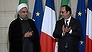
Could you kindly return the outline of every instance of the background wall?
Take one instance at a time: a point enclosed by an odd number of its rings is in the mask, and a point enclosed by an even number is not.
[[[20,0],[0,0],[0,52],[8,52],[9,47],[8,40],[8,28],[11,21],[15,19],[16,8],[19,2],[18,1]],[[71,5],[73,16],[75,16],[77,4],[77,0],[70,0],[71,4]],[[59,13],[61,2],[61,0],[55,0],[55,8],[57,16],[57,18]],[[31,9],[29,9],[31,13],[31,17],[33,13],[33,11],[35,0],[28,0],[29,2],[28,1],[29,5],[29,8]],[[43,0],[43,6],[45,5],[45,1],[47,0]],[[45,7],[43,7],[43,8],[44,8]]]

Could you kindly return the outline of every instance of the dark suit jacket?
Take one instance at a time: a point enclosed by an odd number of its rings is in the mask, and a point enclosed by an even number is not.
[[[20,18],[18,18],[13,21],[11,23],[9,27],[9,39],[10,47],[9,52],[22,52],[22,47],[23,49],[22,45],[23,41],[22,43],[23,39],[22,41],[23,38],[22,29],[20,21]],[[33,20],[30,19],[28,20],[30,24],[33,31],[33,36],[29,38],[32,43],[33,41],[34,47],[34,49],[33,47],[34,51],[35,52],[40,52],[40,45],[39,41],[38,32],[34,23]]]
[[[68,52],[79,52],[78,47],[78,42],[80,38],[81,34],[82,36],[81,28],[80,21],[75,19],[72,17],[69,24],[69,27],[71,27],[72,31],[71,35],[70,33],[66,33],[66,35],[64,36],[62,36],[62,27],[65,23],[64,24],[64,19],[63,18],[60,20],[56,22],[56,26],[53,34],[53,37],[58,38],[59,38],[58,45],[58,52],[65,52],[66,48],[65,47],[67,41],[68,46],[67,50],[68,48]]]

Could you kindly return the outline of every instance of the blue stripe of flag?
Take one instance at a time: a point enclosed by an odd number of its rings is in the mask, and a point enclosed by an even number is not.
[[[54,10],[55,12],[54,1],[55,0],[46,0],[46,6],[47,6]]]
[[[92,12],[92,0],[88,0],[88,6],[89,10],[91,10]]]

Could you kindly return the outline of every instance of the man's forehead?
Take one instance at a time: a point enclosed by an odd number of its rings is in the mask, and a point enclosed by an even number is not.
[[[61,10],[65,11],[65,7],[61,7]]]

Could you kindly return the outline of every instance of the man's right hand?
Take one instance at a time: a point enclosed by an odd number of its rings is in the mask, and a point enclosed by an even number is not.
[[[24,37],[31,37],[33,32],[34,31],[30,31],[29,33],[29,31],[25,33]]]

